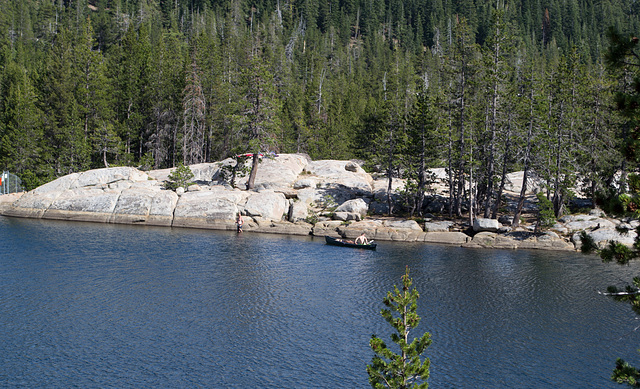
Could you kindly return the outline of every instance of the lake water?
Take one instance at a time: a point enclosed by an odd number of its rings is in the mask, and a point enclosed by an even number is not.
[[[530,251],[474,250],[434,245],[380,242],[377,252],[328,246],[320,238],[180,229],[0,218],[0,387],[206,388],[368,388],[366,367],[373,355],[367,343],[372,333],[389,342],[390,328],[379,314],[383,298],[409,266],[414,283],[421,295],[417,306],[422,322],[412,335],[430,331],[433,341],[425,355],[431,358],[430,388],[620,388],[609,380],[617,356],[640,366],[638,320],[629,307],[596,293],[611,284],[624,285],[640,272],[638,262],[626,267],[602,263],[596,256]]]

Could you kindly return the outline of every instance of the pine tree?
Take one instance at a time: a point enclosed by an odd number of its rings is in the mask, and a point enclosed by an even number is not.
[[[402,277],[402,291],[395,285],[393,292],[388,292],[382,303],[388,308],[381,310],[381,316],[397,331],[391,334],[391,339],[400,350],[399,355],[390,349],[382,339],[373,335],[370,341],[370,346],[375,354],[371,362],[367,367],[370,385],[374,388],[391,388],[398,389],[419,388],[426,389],[428,385],[430,359],[421,360],[422,355],[431,343],[431,335],[427,332],[410,342],[409,333],[418,326],[421,319],[417,313],[417,301],[419,294],[415,288],[412,289],[412,280],[409,276],[409,270],[407,266],[405,273]]]
[[[279,120],[280,102],[276,96],[273,79],[273,73],[258,55],[252,57],[243,72],[244,99],[242,109],[241,126],[248,150],[253,154],[251,171],[247,183],[247,189],[253,189],[254,187],[261,152],[277,151],[277,145],[275,144],[276,132],[279,125]]]
[[[448,96],[450,106],[450,142],[453,146],[450,154],[449,169],[448,174],[452,177],[450,190],[453,197],[453,208],[456,216],[461,217],[465,183],[468,183],[470,190],[468,190],[469,220],[471,225],[474,217],[474,206],[473,157],[472,129],[470,125],[470,103],[473,92],[471,86],[475,76],[474,63],[476,56],[477,47],[471,39],[471,32],[466,20],[463,18],[456,20],[451,38],[451,44],[449,48],[447,70],[451,81]]]
[[[583,107],[583,126],[581,140],[577,142],[578,162],[580,180],[583,184],[582,189],[583,195],[592,200],[592,204],[596,204],[599,199],[610,194],[615,186],[617,173],[624,157],[620,151],[620,139],[617,139],[617,130],[621,124],[620,115],[610,109],[609,103],[613,97],[611,93],[612,86],[610,78],[606,77],[604,67],[596,66],[600,70],[591,69],[585,76],[585,92],[580,100]]]
[[[625,126],[630,125],[634,127],[632,134],[623,146],[626,158],[633,163],[638,163],[639,155],[636,148],[639,143],[637,135],[640,112],[638,103],[640,99],[640,63],[638,53],[638,46],[639,40],[636,36],[626,37],[611,28],[609,32],[610,46],[605,56],[605,60],[609,70],[622,78],[615,98],[617,108],[626,120]],[[627,247],[618,242],[612,241],[599,253],[604,262],[615,261],[620,264],[627,264],[630,260],[640,257],[640,228],[636,228],[637,235],[633,247]],[[632,285],[627,285],[623,290],[613,286],[608,287],[606,295],[611,296],[618,301],[629,303],[636,314],[640,314],[640,277],[634,277]],[[640,370],[630,365],[622,359],[618,358],[611,379],[620,384],[626,384],[630,387],[636,388],[640,386]],[[633,192],[633,197],[627,200],[633,201],[638,199],[640,192],[640,177],[633,174],[630,178],[630,186]]]
[[[537,51],[534,50],[526,56],[526,64],[522,66],[521,77],[518,88],[520,97],[517,102],[519,117],[517,120],[519,129],[517,137],[521,149],[520,158],[523,170],[523,180],[512,222],[514,227],[519,226],[520,220],[528,189],[531,172],[533,171],[535,160],[534,156],[535,152],[537,135],[540,131],[541,121],[540,117],[542,116],[545,110],[541,108],[541,96],[544,92],[542,90],[541,72],[538,68],[537,63],[538,58]]]
[[[0,166],[4,169],[9,169],[20,176],[29,171],[36,173],[42,178],[46,178],[40,170],[43,165],[40,160],[40,155],[42,136],[43,114],[36,104],[37,94],[25,69],[14,62],[11,62],[5,66],[4,75],[1,86],[4,96],[1,106],[0,115]]]
[[[186,80],[184,63],[185,59],[184,51],[184,43],[174,34],[168,34],[160,37],[153,47],[149,60],[148,66],[151,71],[149,78],[150,85],[146,86],[148,95],[155,97],[149,102],[150,116],[145,128],[143,150],[147,153],[152,153],[155,167],[171,167],[183,160],[181,143],[180,118],[183,112],[182,97]]]
[[[511,141],[510,136],[512,125],[511,113],[513,109],[509,97],[514,95],[511,85],[513,70],[510,61],[510,55],[514,49],[515,40],[510,32],[511,26],[505,21],[505,9],[494,9],[491,17],[492,21],[485,46],[482,51],[483,56],[482,69],[484,74],[479,82],[488,99],[479,99],[483,105],[481,108],[484,113],[483,133],[479,136],[483,141],[483,153],[478,176],[479,193],[478,198],[478,206],[484,208],[484,218],[495,217],[500,203],[501,194],[504,184],[510,150],[507,150]],[[502,174],[498,176],[499,158],[500,149],[502,149]],[[501,182],[496,191],[496,182]]]
[[[555,81],[550,91],[550,100],[551,121],[550,126],[551,174],[548,180],[551,191],[556,217],[560,217],[564,212],[564,207],[573,195],[570,191],[575,181],[575,174],[577,170],[575,149],[570,146],[575,142],[579,140],[579,136],[583,114],[579,103],[584,89],[584,79],[579,76],[585,70],[580,62],[577,51],[574,49],[569,56],[562,56],[557,72],[554,77]]]
[[[197,66],[201,69],[201,81],[203,93],[206,104],[206,115],[205,119],[206,129],[205,161],[209,162],[219,160],[225,157],[224,152],[224,142],[223,131],[228,104],[226,98],[223,87],[222,64],[220,44],[214,22],[214,13],[205,13],[206,29],[200,33],[195,41],[194,47]]]
[[[152,100],[150,76],[154,73],[150,68],[151,47],[148,26],[144,24],[137,31],[132,23],[126,32],[113,65],[116,75],[116,95],[118,103],[117,115],[120,122],[119,135],[124,143],[125,163],[130,164],[139,156],[143,150],[145,126]]]
[[[74,56],[79,80],[76,92],[76,98],[80,105],[79,110],[82,117],[85,142],[89,143],[92,150],[94,167],[102,166],[109,167],[108,155],[117,155],[119,139],[115,134],[113,123],[114,117],[111,84],[107,76],[106,64],[101,52],[96,50],[91,21],[90,19],[86,19],[83,24],[83,28],[77,44],[74,48]]]
[[[445,138],[440,134],[443,124],[441,119],[442,115],[439,108],[441,97],[439,90],[434,87],[419,94],[408,126],[408,137],[405,155],[407,162],[405,177],[408,183],[407,187],[415,186],[414,193],[409,193],[413,199],[410,204],[409,212],[411,216],[417,210],[418,215],[422,217],[422,210],[426,188],[436,180],[426,169],[436,166],[443,154],[439,147]]]
[[[47,59],[45,80],[42,84],[41,93],[43,97],[40,101],[41,107],[47,118],[45,129],[46,146],[43,150],[43,156],[47,164],[54,167],[55,175],[59,176],[85,170],[90,166],[90,150],[89,143],[84,131],[84,121],[81,113],[82,107],[76,96],[79,78],[74,49],[76,42],[76,37],[73,32],[67,29],[62,29],[57,35],[51,53]]]
[[[183,163],[188,165],[205,162],[206,133],[206,124],[205,120],[206,108],[206,103],[200,80],[200,73],[194,58],[186,74],[186,85],[184,90],[183,103]]]

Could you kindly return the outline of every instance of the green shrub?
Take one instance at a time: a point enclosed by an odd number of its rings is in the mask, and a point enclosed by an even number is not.
[[[555,225],[556,219],[554,209],[552,201],[546,198],[542,192],[537,192],[538,204],[538,217],[540,225],[544,227],[549,227]]]
[[[36,188],[44,183],[33,171],[29,170],[25,170],[20,175],[20,179],[21,179],[24,190],[29,191]]]
[[[165,187],[168,189],[175,191],[178,187],[182,187],[186,189],[190,185],[194,184],[190,181],[193,179],[194,175],[189,166],[185,166],[181,163],[169,174],[169,181],[166,182]]]
[[[319,218],[316,212],[312,211],[309,211],[309,215],[305,218],[305,222],[311,224],[315,225],[319,220]]]
[[[581,245],[581,252],[587,254],[591,253],[597,250],[597,246],[594,241],[592,237],[585,232],[587,231],[581,231],[580,233]]]
[[[615,261],[620,264],[626,264],[635,257],[634,252],[628,247],[618,242],[611,241],[607,247],[600,251],[603,262],[608,262]]]

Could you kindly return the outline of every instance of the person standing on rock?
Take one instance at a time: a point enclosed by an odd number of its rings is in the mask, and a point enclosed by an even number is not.
[[[355,239],[355,244],[363,244],[361,245],[367,244],[369,243],[367,238],[366,237],[364,231],[360,236]]]
[[[240,233],[242,232],[242,228],[244,223],[242,216],[240,212],[238,212],[237,221],[236,219],[237,228],[237,232]]]

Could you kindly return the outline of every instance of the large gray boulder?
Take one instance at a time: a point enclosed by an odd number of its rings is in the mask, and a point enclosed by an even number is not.
[[[272,159],[268,158],[263,158],[258,168],[255,184],[255,189],[266,189],[291,188],[309,162],[306,156],[297,154],[282,154]]]
[[[454,222],[450,221],[438,221],[436,222],[425,222],[424,227],[425,232],[448,232],[450,229],[454,224]]]
[[[123,190],[118,200],[110,220],[111,223],[130,224],[142,224],[164,226],[171,226],[173,219],[173,212],[178,200],[178,195],[171,191],[161,190],[157,187],[155,188],[134,188]]]
[[[622,233],[613,228],[601,228],[596,230],[586,231],[587,235],[591,237],[596,245],[601,249],[608,245],[610,242],[615,241],[629,247],[633,246],[637,235],[636,231],[631,230],[626,233]],[[582,240],[579,232],[576,232],[571,239],[574,243],[576,249],[580,249],[582,244]]]
[[[193,180],[195,182],[203,182],[207,183],[212,181],[213,177],[219,172],[221,168],[221,164],[215,163],[203,163],[199,164],[191,165],[189,167],[194,175]]]
[[[370,195],[372,192],[373,178],[359,166],[353,162],[348,161],[326,160],[320,161],[313,161],[308,164],[305,169],[318,180],[318,184],[323,188],[338,189],[350,191],[354,195]],[[347,170],[347,164],[349,164],[349,170]]]
[[[180,227],[208,228],[213,229],[235,229],[235,219],[239,211],[236,203],[227,198],[220,197],[215,192],[209,191],[201,191],[199,192],[186,192],[180,196],[175,208],[173,222],[173,226]]]
[[[600,217],[589,215],[566,215],[558,220],[571,232],[576,231],[587,230],[599,228],[614,228],[616,224],[611,221]]]
[[[272,221],[279,221],[288,215],[288,202],[284,194],[266,190],[251,194],[244,206],[244,214],[251,216],[258,217]]]
[[[47,193],[58,193],[78,186],[76,184],[81,173],[74,173],[61,177],[60,177],[33,190],[28,193],[33,197]]]
[[[423,231],[419,224],[414,220],[383,220],[383,225],[390,228],[403,229],[413,230],[418,231]]]
[[[131,167],[116,167],[112,168],[106,168],[91,170],[80,173],[73,173],[59,178],[37,188],[32,191],[34,194],[38,195],[50,192],[59,192],[77,188],[90,187],[106,187],[110,184],[120,181],[139,182],[148,180],[149,176],[143,172]]]
[[[333,215],[332,219],[334,220],[347,221],[358,221],[362,220],[362,218],[359,213],[339,212],[334,212]]]
[[[97,186],[110,184],[119,181],[129,181],[133,182],[140,181],[147,181],[150,177],[145,173],[132,167],[115,167],[111,168],[105,168],[86,171],[79,174],[74,187],[73,185],[69,188],[80,187]]]
[[[171,226],[173,223],[174,213],[178,200],[178,196],[174,191],[161,190],[154,193],[152,200],[151,205],[147,219],[146,224],[150,225],[167,226]]]
[[[368,205],[364,199],[360,198],[356,198],[358,199],[349,200],[343,203],[335,209],[335,212],[345,212],[359,215],[362,217],[366,216],[368,209]]]
[[[251,227],[250,231],[255,232],[292,235],[310,235],[313,227],[312,225],[304,222],[298,222],[294,223],[269,221],[270,222],[261,222],[256,225]]]
[[[9,216],[32,218],[42,218],[45,212],[57,198],[61,195],[62,191],[57,191],[49,190],[39,193],[34,190],[27,193],[22,196],[8,207],[6,209],[3,213],[4,215]]]
[[[396,241],[422,241],[424,233],[418,224],[414,221],[395,221],[377,220],[373,219],[337,226],[341,236],[350,239],[354,239],[364,232],[369,239]]]
[[[293,222],[293,223],[306,221],[309,215],[309,206],[304,202],[297,199],[289,199],[289,204],[288,221]]]
[[[341,237],[340,233],[338,230],[342,225],[342,221],[322,221],[315,224],[312,229],[312,234],[315,236],[325,236],[325,235],[333,237]]]
[[[504,234],[500,234],[485,231],[476,234],[473,239],[463,246],[466,247],[504,249],[535,249],[565,251],[574,251],[574,245],[557,236],[556,234],[549,234],[537,235],[532,233],[520,232],[515,232]]]
[[[308,177],[304,177],[295,181],[293,185],[293,189],[300,190],[298,189],[312,188],[316,188],[317,182],[317,180],[313,178]]]
[[[133,224],[146,222],[153,202],[153,197],[160,190],[144,189],[137,188],[139,189],[124,189],[118,199],[114,210],[110,219],[110,222],[114,223]]]
[[[87,188],[78,188],[65,191],[58,196],[45,211],[42,217],[48,219],[54,219],[80,221],[105,222],[109,221],[114,210],[121,191],[89,187]]]
[[[261,157],[257,170],[257,174],[254,184],[256,190],[291,188],[307,165],[308,161],[306,156],[299,154],[281,154],[275,157]],[[247,173],[244,177],[236,177],[235,185],[239,188],[244,188],[248,180],[249,176]],[[226,165],[233,166],[236,160],[228,159],[217,164],[220,166]],[[250,158],[246,163],[247,168],[251,170],[252,162]],[[218,182],[222,182],[220,174],[214,176]]]
[[[496,232],[503,226],[496,219],[482,218],[475,218],[473,224],[473,228],[474,232],[481,232],[483,231]]]
[[[426,243],[432,243],[452,245],[460,246],[465,244],[472,239],[467,235],[461,232],[453,231],[451,232],[438,231],[434,232],[426,232],[423,236],[422,241]]]

